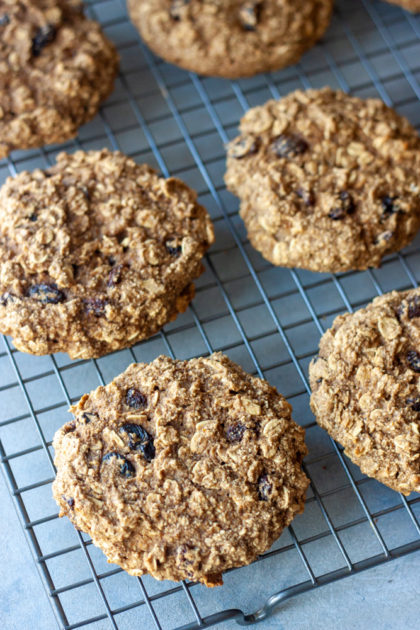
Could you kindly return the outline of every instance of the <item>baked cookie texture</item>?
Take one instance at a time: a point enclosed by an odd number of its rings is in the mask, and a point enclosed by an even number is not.
[[[311,406],[318,422],[331,436],[345,447],[345,452],[368,476],[373,477],[395,490],[408,494],[413,491],[420,492],[420,288],[400,293],[396,291],[377,298],[365,308],[354,313],[337,317],[332,326],[322,337],[319,348],[319,357],[312,362],[309,369],[312,391]]]
[[[385,0],[391,4],[395,4],[402,7],[403,8],[414,13],[416,13],[420,12],[420,0]]]
[[[203,272],[202,257],[214,238],[212,223],[205,209],[196,202],[196,194],[177,178],[164,179],[147,165],[139,165],[121,153],[104,150],[59,155],[54,166],[45,171],[24,172],[7,180],[0,192],[0,331],[13,337],[14,345],[20,350],[36,354],[65,351],[73,358],[97,357],[114,350],[126,347],[152,335],[186,309],[194,294],[193,280]]]
[[[26,149],[52,143],[59,143],[75,136],[79,127],[94,117],[101,102],[111,93],[118,68],[118,57],[115,47],[105,36],[97,23],[84,17],[80,0],[0,0],[0,158],[7,156],[13,149]]]
[[[314,271],[335,272],[379,266],[383,257],[402,248],[410,242],[420,227],[420,138],[410,123],[379,100],[373,99],[362,100],[328,88],[318,90],[296,91],[278,101],[272,100],[247,112],[240,123],[241,134],[228,145],[227,170],[225,178],[228,189],[241,199],[240,213],[245,223],[251,243],[268,260],[276,265],[305,268]]]
[[[128,0],[129,14],[144,40],[155,53],[171,63],[200,74],[230,78],[251,76],[257,73],[276,70],[297,62],[303,54],[321,38],[329,24],[332,12],[333,0],[156,0]]]
[[[149,364],[133,364],[110,384],[82,397],[78,404],[70,408],[75,418],[57,432],[53,441],[57,474],[53,487],[54,496],[61,509],[60,516],[66,515],[76,527],[88,533],[109,559],[133,575],[148,573],[160,580],[197,580],[210,587],[222,584],[222,571],[249,563],[270,547],[296,514],[303,511],[305,492],[309,482],[301,468],[302,459],[306,454],[304,431],[291,420],[291,407],[277,391],[266,382],[248,374],[220,352],[207,357],[181,361],[161,356]]]

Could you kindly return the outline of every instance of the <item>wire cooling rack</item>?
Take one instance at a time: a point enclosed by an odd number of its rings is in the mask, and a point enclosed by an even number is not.
[[[359,307],[384,291],[416,286],[420,276],[420,237],[400,255],[390,256],[378,270],[334,276],[271,267],[250,247],[237,212],[237,201],[224,190],[224,144],[236,134],[239,119],[247,108],[300,87],[331,85],[364,97],[379,96],[420,127],[420,19],[379,1],[338,0],[331,26],[323,41],[309,52],[299,65],[276,73],[234,82],[199,77],[161,62],[142,44],[120,0],[90,0],[88,10],[118,46],[121,57],[121,72],[115,91],[95,120],[80,130],[78,139],[63,146],[66,150],[116,148],[157,167],[164,175],[177,175],[197,190],[215,222],[217,240],[206,259],[206,271],[197,284],[197,295],[189,310],[152,339],[95,361],[70,361],[66,355],[34,357],[17,352],[6,337],[0,355],[0,453],[8,484],[61,628],[191,630],[213,626],[224,627],[229,619],[245,626],[267,617],[282,600],[420,548],[420,496],[405,497],[364,476],[316,424],[309,410],[308,364],[316,350],[320,336],[339,313]],[[129,576],[114,565],[107,565],[103,554],[65,519],[60,519],[50,493],[54,472],[51,442],[55,430],[67,420],[67,407],[84,393],[110,380],[133,361],[148,361],[163,353],[183,359],[208,353],[219,348],[249,371],[266,378],[285,395],[294,407],[294,418],[306,428],[309,453],[305,465],[311,484],[304,515],[298,517],[272,548],[251,566],[227,572],[224,586],[215,590],[191,583],[158,582],[148,576],[141,579]],[[48,166],[62,147],[14,153],[11,160],[0,162],[0,179],[25,169]]]

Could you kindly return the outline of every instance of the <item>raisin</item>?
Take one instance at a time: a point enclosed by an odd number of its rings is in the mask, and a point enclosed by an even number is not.
[[[106,461],[110,460],[114,458],[119,462],[120,472],[121,475],[127,478],[131,477],[135,472],[135,468],[124,456],[117,452],[113,451],[106,454],[102,459],[102,461]]]
[[[74,432],[76,428],[76,424],[75,420],[73,420],[64,425],[63,429],[65,434],[69,433]]]
[[[260,144],[259,139],[252,136],[241,136],[236,139],[230,143],[228,150],[229,156],[235,159],[242,159],[249,156],[256,154],[258,152],[259,144]]]
[[[66,501],[70,508],[73,508],[75,502],[73,498],[68,498],[70,499],[66,499]]]
[[[64,301],[65,297],[64,293],[58,289],[57,285],[53,283],[41,283],[32,286],[28,289],[27,293],[28,297],[35,299],[42,303],[56,304]]]
[[[267,474],[264,474],[259,477],[258,482],[258,493],[259,499],[265,501],[269,500],[270,496],[272,492],[272,484],[269,480]]]
[[[251,1],[244,2],[239,9],[239,19],[242,26],[245,30],[250,31],[255,31],[258,25],[261,13],[261,1],[249,0]]]
[[[414,296],[414,297],[407,300],[408,306],[407,311],[407,315],[409,319],[420,317],[420,296]]]
[[[89,189],[85,186],[81,186],[80,188],[86,200],[90,201],[90,193]]]
[[[233,443],[241,441],[246,430],[246,426],[239,422],[229,426],[226,430],[226,437],[228,441]]]
[[[9,24],[10,23],[10,19],[8,15],[6,14],[4,14],[0,16],[0,26],[5,26]]]
[[[179,257],[182,251],[182,246],[180,245],[172,246],[168,241],[165,245],[166,249],[169,254],[170,255],[174,257]]]
[[[189,579],[193,579],[194,573],[192,569],[193,561],[193,548],[186,544],[182,544],[177,547],[176,553],[176,559],[177,565],[180,565],[184,567],[185,572]]]
[[[6,306],[10,298],[12,297],[10,293],[8,292],[6,292],[0,296],[0,305],[2,306]]]
[[[406,357],[410,367],[414,371],[418,373],[420,373],[420,355],[417,351],[413,350],[411,350],[407,353]]]
[[[139,450],[147,461],[149,462],[153,460],[155,456],[155,449],[152,436],[141,426],[139,425],[129,423],[122,426],[119,430],[120,432],[127,433],[129,437],[129,447],[132,449]]]
[[[155,457],[155,448],[153,442],[153,437],[152,439],[150,435],[150,441],[142,443],[138,443],[136,446],[136,450],[140,451],[147,462],[151,462]]]
[[[147,407],[147,400],[146,396],[142,394],[139,390],[134,388],[131,388],[126,391],[125,400],[126,404],[130,407],[135,409],[139,409]]]
[[[340,208],[334,208],[329,212],[328,216],[333,220],[340,220],[344,218],[345,216],[345,212]]]
[[[32,55],[35,57],[39,56],[44,48],[46,46],[54,40],[56,36],[56,30],[54,26],[49,24],[42,27],[40,27],[32,40]]]
[[[271,150],[277,157],[286,158],[292,157],[303,154],[308,150],[309,146],[307,142],[302,138],[294,134],[282,134],[273,139],[270,146]]]
[[[191,0],[172,0],[170,8],[170,15],[173,20],[178,21],[181,19],[182,15],[182,9],[188,5],[190,1]]]
[[[420,413],[420,398],[418,397],[414,398],[407,398],[406,400],[406,404],[410,405],[411,409],[414,411],[418,413]]]
[[[302,199],[305,204],[305,205],[309,207],[314,206],[315,202],[315,197],[314,193],[310,190],[305,190],[301,188],[300,188],[296,190],[296,192],[297,196]]]
[[[120,264],[113,267],[110,272],[108,277],[107,286],[110,288],[114,287],[120,283],[121,282],[124,265]]]
[[[398,212],[399,210],[394,203],[397,198],[398,197],[396,197],[385,196],[381,198],[381,203],[383,211],[382,214],[381,218],[383,219],[387,219],[388,218],[392,215]]]
[[[28,218],[28,220],[32,222],[36,222],[38,217],[37,217],[36,213],[32,213]]]
[[[337,205],[332,208],[328,215],[332,220],[341,220],[347,215],[353,214],[355,211],[355,204],[351,195],[347,191],[343,191],[338,194],[338,201]]]
[[[97,298],[89,298],[84,300],[85,309],[87,314],[92,314],[96,317],[101,317],[105,315],[105,310],[108,303],[107,299]]]
[[[93,420],[97,418],[98,418],[98,414],[89,412],[86,412],[82,414],[82,419],[84,422],[84,424],[88,424]]]
[[[191,565],[192,561],[186,557],[188,553],[192,550],[191,547],[186,544],[182,544],[177,548],[177,552],[176,552],[179,557],[180,561],[184,564]]]
[[[76,264],[72,264],[73,274],[75,278],[78,274],[79,270],[79,266]]]

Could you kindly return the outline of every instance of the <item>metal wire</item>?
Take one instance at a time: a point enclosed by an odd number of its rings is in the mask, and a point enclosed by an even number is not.
[[[173,68],[158,60],[142,43],[127,18],[124,3],[119,0],[89,0],[89,12],[118,44],[122,60],[117,88],[94,122],[82,129],[77,140],[67,143],[65,149],[112,147],[133,155],[137,160],[153,162],[165,176],[177,174],[196,188],[212,215],[218,239],[206,260],[207,271],[198,283],[197,296],[187,313],[152,339],[126,351],[93,361],[70,361],[61,355],[41,359],[17,353],[6,338],[0,356],[0,454],[5,476],[60,628],[131,628],[195,630],[235,619],[239,625],[250,625],[269,616],[282,602],[303,592],[388,561],[420,548],[419,496],[404,497],[365,477],[345,458],[340,447],[323,435],[308,410],[309,388],[306,371],[320,336],[339,312],[356,309],[385,290],[415,286],[420,275],[419,241],[402,253],[388,258],[380,270],[333,275],[272,268],[250,247],[237,216],[237,202],[227,195],[223,186],[224,144],[235,134],[239,117],[248,107],[282,95],[295,88],[330,84],[361,95],[376,95],[411,117],[413,123],[420,126],[418,66],[405,52],[420,44],[420,19],[381,2],[338,0],[332,27],[324,39],[297,66],[271,75],[233,82],[205,78]],[[132,361],[148,360],[161,353],[181,358],[210,353],[221,348],[250,371],[276,384],[295,406],[295,417],[306,427],[310,452],[304,467],[311,481],[305,512],[268,552],[262,555],[251,568],[227,571],[225,600],[232,605],[219,612],[215,595],[195,583],[158,583],[150,578],[130,578],[118,567],[103,569],[103,558],[85,535],[75,532],[63,534],[54,503],[45,498],[55,473],[50,442],[67,406],[79,398],[86,379],[93,388],[110,380]],[[0,164],[0,180],[23,169],[50,164],[61,147],[49,147],[40,151],[18,152]],[[257,602],[247,587],[245,572],[251,569],[261,582],[264,599]],[[265,566],[277,577],[270,587],[258,569]],[[20,447],[18,437],[32,431],[32,440]],[[321,552],[327,544],[334,562],[327,561]],[[39,479],[31,474],[33,461],[40,470]],[[51,393],[47,395],[43,384],[51,383]]]

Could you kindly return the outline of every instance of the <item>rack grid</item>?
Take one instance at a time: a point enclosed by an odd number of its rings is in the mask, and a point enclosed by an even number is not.
[[[343,454],[341,449],[317,426],[309,409],[308,365],[317,348],[319,338],[337,314],[358,308],[385,291],[417,286],[420,276],[420,237],[401,253],[387,258],[380,269],[331,275],[272,267],[250,246],[237,212],[237,201],[224,190],[224,144],[236,134],[239,118],[250,107],[295,89],[330,85],[358,95],[380,97],[420,127],[420,18],[378,0],[337,0],[332,24],[323,40],[295,66],[276,73],[233,82],[201,77],[163,63],[144,46],[127,16],[122,0],[89,0],[87,10],[119,48],[122,68],[114,92],[93,121],[81,129],[77,139],[60,146],[14,153],[11,159],[0,162],[0,181],[25,169],[48,166],[60,150],[111,148],[123,150],[139,162],[148,162],[166,175],[176,175],[195,188],[215,223],[216,241],[206,258],[206,271],[197,283],[197,295],[188,311],[154,337],[129,349],[93,361],[71,361],[63,354],[39,358],[17,352],[5,336],[0,354],[0,454],[6,478],[60,628],[190,630],[214,626],[225,627],[229,619],[246,626],[268,617],[279,604],[290,597],[420,549],[420,496],[405,497],[364,476]],[[158,582],[148,576],[133,578],[114,565],[107,565],[104,557],[87,536],[75,530],[66,519],[59,519],[50,489],[54,474],[51,440],[56,429],[67,420],[67,408],[85,392],[111,380],[133,361],[148,361],[163,353],[181,359],[208,353],[221,349],[247,370],[271,381],[293,404],[295,420],[306,428],[309,453],[304,465],[311,482],[305,509],[269,551],[250,566],[226,572],[224,586],[213,590],[194,583]]]

